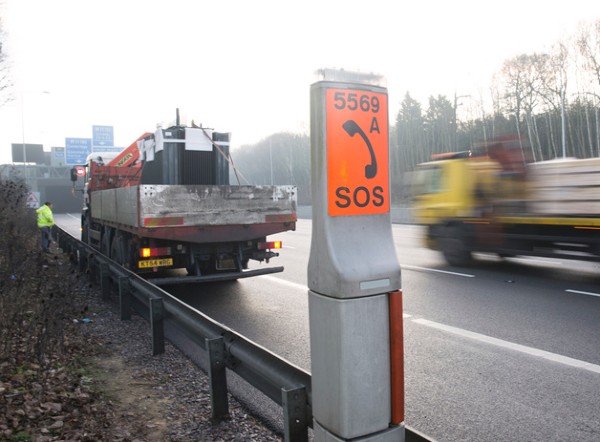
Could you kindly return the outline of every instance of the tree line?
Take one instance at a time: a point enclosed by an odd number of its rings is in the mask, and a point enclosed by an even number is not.
[[[419,163],[429,161],[434,154],[471,149],[477,143],[484,143],[502,135],[515,134],[527,141],[522,146],[525,156],[532,161],[541,161],[564,157],[587,158],[600,156],[600,19],[594,22],[581,24],[576,33],[567,40],[556,43],[546,52],[523,54],[504,61],[501,68],[493,77],[488,91],[478,95],[430,96],[425,107],[408,92],[403,96],[397,116],[390,123],[390,169],[393,201],[397,203],[408,198],[406,182],[410,172]],[[253,145],[246,145],[233,152],[235,163],[243,173],[247,182],[254,184],[294,184],[299,187],[299,204],[310,204],[310,137],[306,134],[279,133],[270,136]]]

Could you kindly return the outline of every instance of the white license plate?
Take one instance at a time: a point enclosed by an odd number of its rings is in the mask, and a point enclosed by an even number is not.
[[[138,268],[150,268],[168,266],[172,266],[173,264],[173,258],[165,258],[161,259],[155,259],[139,261],[138,264]]]

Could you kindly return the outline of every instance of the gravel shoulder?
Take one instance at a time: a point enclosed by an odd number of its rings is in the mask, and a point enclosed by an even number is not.
[[[121,321],[116,305],[101,301],[99,289],[88,282],[87,277],[74,271],[66,255],[57,252],[42,263],[43,278],[57,278],[67,285],[71,308],[65,315],[68,337],[64,352],[45,368],[33,366],[28,369],[29,376],[16,373],[0,371],[0,412],[4,412],[6,418],[0,418],[0,440],[29,440],[41,442],[60,440],[163,441],[281,441],[282,437],[266,426],[230,396],[230,418],[218,422],[212,421],[208,376],[184,356],[177,348],[166,342],[164,355],[151,356],[151,338],[149,325],[139,316],[133,315],[131,320]],[[43,395],[35,385],[43,385]]]
[[[230,418],[216,423],[211,419],[210,393],[207,375],[199,369],[176,348],[167,342],[164,355],[151,356],[151,339],[149,325],[137,315],[128,321],[121,321],[115,308],[98,302],[99,293],[92,293],[86,305],[91,306],[91,323],[81,325],[85,332],[93,335],[102,350],[90,362],[107,397],[112,398],[120,416],[141,419],[145,428],[145,441],[215,441],[219,440],[240,441],[277,441],[282,440],[256,418],[248,413],[235,399],[229,396]]]

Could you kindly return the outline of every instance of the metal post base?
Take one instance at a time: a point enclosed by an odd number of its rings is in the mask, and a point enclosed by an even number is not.
[[[405,442],[405,430],[404,425],[391,427],[383,431],[357,438],[350,439],[353,442]],[[317,420],[313,420],[313,434],[315,442],[343,442],[350,441],[347,439],[343,439],[329,432],[318,424]]]

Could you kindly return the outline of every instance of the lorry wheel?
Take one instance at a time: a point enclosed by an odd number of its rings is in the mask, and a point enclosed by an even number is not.
[[[111,250],[110,255],[113,260],[124,267],[130,269],[131,267],[131,262],[129,250],[129,242],[126,237],[126,236],[120,233],[116,233],[113,238],[111,245]]]
[[[460,233],[455,229],[451,229],[445,237],[440,240],[440,248],[448,264],[452,266],[464,266],[469,264],[472,260],[472,254],[462,239]]]
[[[123,253],[121,248],[120,239],[120,235],[116,234],[113,239],[111,243],[110,255],[111,259],[112,259],[119,264],[123,265]]]
[[[110,241],[111,234],[111,230],[107,228],[108,229],[104,229],[101,239],[101,248],[100,250],[102,254],[108,257],[111,257],[110,253],[111,249],[111,239]]]

